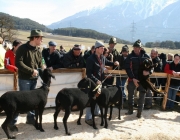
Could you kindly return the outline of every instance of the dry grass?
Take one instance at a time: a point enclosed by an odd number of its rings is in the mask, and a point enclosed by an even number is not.
[[[64,46],[66,50],[68,50],[73,47],[74,44],[81,44],[86,47],[84,48],[87,49],[87,47],[90,47],[95,44],[96,39],[87,38],[75,37],[68,36],[56,35],[52,35],[48,33],[44,33],[45,37],[43,40],[43,42],[42,46],[43,46],[47,45],[49,41],[53,41],[57,42],[58,46],[57,48],[59,48],[60,45],[62,45]],[[29,40],[28,39],[27,37],[30,35],[30,31],[23,31],[19,30],[18,32],[17,39],[19,39],[23,41],[24,44],[25,42]],[[168,53],[172,53],[174,54],[180,51],[180,50],[175,49],[177,50],[168,49],[158,48],[159,53],[163,53],[167,54]],[[119,52],[124,44],[117,44],[116,47],[116,48]],[[151,53],[150,52],[152,48],[148,48],[144,47],[147,53]],[[133,48],[132,45],[128,45],[130,49],[130,53],[131,52]],[[108,43],[105,43],[105,47],[108,47]]]

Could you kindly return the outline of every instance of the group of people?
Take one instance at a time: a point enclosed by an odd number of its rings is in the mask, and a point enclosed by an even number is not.
[[[141,64],[146,58],[152,59],[153,63],[157,63],[158,61],[158,66],[153,70],[156,72],[165,72],[171,74],[175,76],[179,76],[180,72],[180,56],[177,54],[174,55],[174,60],[165,62],[163,59],[164,57],[162,53],[159,57],[157,49],[152,49],[150,55],[147,54],[143,48],[140,40],[135,41],[132,52],[129,52],[129,47],[126,45],[123,46],[120,52],[115,48],[117,42],[115,37],[110,38],[108,47],[105,47],[104,43],[97,40],[90,50],[85,53],[83,56],[80,44],[75,44],[71,50],[67,52],[64,50],[63,46],[60,46],[60,50],[56,50],[57,43],[53,41],[48,42],[49,47],[42,50],[42,53],[39,48],[41,44],[44,36],[42,31],[37,29],[31,31],[28,42],[23,45],[21,41],[15,40],[13,43],[13,48],[1,55],[0,62],[0,67],[3,66],[11,71],[18,73],[19,90],[31,90],[35,88],[37,83],[38,73],[38,68],[48,68],[52,70],[59,68],[86,68],[86,73],[87,77],[94,81],[98,85],[102,85],[103,88],[108,85],[112,85],[114,81],[114,77],[110,76],[106,77],[105,73],[107,73],[110,66],[113,69],[120,70],[124,69],[127,73],[127,77],[116,77],[116,86],[121,87],[124,99],[126,99],[126,93],[124,87],[127,81],[128,101],[128,111],[125,115],[129,115],[133,114],[134,98],[134,94],[136,89],[138,89],[139,93],[137,117],[140,118],[142,111],[144,107],[144,102],[146,103],[146,107],[153,105],[150,99],[145,102],[145,96],[151,97],[152,95],[151,91],[146,91],[139,82],[138,75],[138,71]],[[170,85],[169,93],[167,97],[174,100],[177,90],[180,85],[177,79],[172,79]],[[87,107],[85,121],[88,125],[92,125],[92,119],[91,112],[89,107]],[[27,115],[27,124],[34,124],[34,112],[30,111]],[[16,130],[16,124],[18,116],[18,112],[14,117],[12,121],[9,126],[10,130]],[[160,79],[156,80],[151,79],[153,83],[157,86],[160,84],[165,85],[165,81]],[[167,108],[173,108],[173,102],[169,101],[167,103]],[[143,75],[150,75],[154,71],[143,71]],[[95,115],[99,115],[99,109],[96,105]],[[2,48],[2,39],[0,39],[0,51]],[[43,61],[45,61],[45,67],[43,62]]]

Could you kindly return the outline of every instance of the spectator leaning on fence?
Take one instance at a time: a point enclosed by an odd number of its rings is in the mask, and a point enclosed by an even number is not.
[[[138,106],[137,115],[138,118],[141,118],[141,114],[144,106],[144,103],[146,91],[139,82],[138,78],[139,76],[139,69],[141,64],[146,58],[150,58],[145,52],[145,51],[141,49],[141,42],[142,41],[138,40],[133,44],[133,51],[130,53],[126,59],[125,64],[125,69],[128,76],[128,83],[127,87],[128,93],[128,103],[129,109],[126,115],[130,115],[133,114],[134,96],[135,89],[138,88],[139,92]],[[151,71],[143,71],[143,75],[149,75],[153,72]]]
[[[21,41],[17,40],[15,40],[12,45],[13,48],[10,50],[9,50],[5,53],[5,57],[4,62],[5,68],[13,72],[17,72],[18,70],[18,69],[15,65],[15,61],[16,51],[18,48],[22,43]]]
[[[65,68],[81,68],[85,67],[84,59],[82,55],[81,46],[79,44],[75,44],[73,48],[69,52],[64,55],[63,60],[63,64]]]
[[[119,66],[119,70],[124,70],[125,68],[125,61],[127,57],[129,54],[129,47],[126,45],[122,47],[120,55],[117,57],[117,61],[118,61],[120,65]],[[122,75],[120,74],[119,74],[116,78],[116,85],[117,87],[121,87],[122,91],[122,93],[124,101],[126,100],[126,96],[125,89],[124,87],[127,80],[127,77],[118,77]]]
[[[180,56],[179,54],[175,54],[174,56],[174,60],[173,61],[166,64],[165,67],[164,72],[170,74],[171,74],[175,77],[180,76]],[[177,79],[175,79],[171,78],[169,89],[168,94],[168,98],[172,100],[175,100],[176,99],[176,95],[179,89],[180,83],[180,81]],[[174,102],[169,100],[167,100],[166,108],[171,110],[171,108],[172,110],[174,106]]]
[[[42,54],[39,49],[39,45],[40,46],[42,42],[42,38],[44,37],[42,31],[40,30],[34,29],[36,30],[32,30],[30,36],[28,37],[30,41],[22,45],[17,49],[16,54],[15,65],[17,66],[18,70],[18,75],[19,89],[20,91],[27,90],[31,90],[35,89],[37,83],[38,75],[38,68],[42,68]],[[33,110],[32,112],[28,112],[27,117],[27,124],[33,124],[35,123]]]
[[[3,40],[0,36],[0,69],[4,69],[4,60],[6,51],[3,46],[2,43],[3,45]]]
[[[154,68],[154,72],[162,72],[162,62],[161,62],[159,57],[158,56],[158,50],[155,48],[151,50],[150,56],[152,60],[153,64],[159,64]],[[148,89],[146,95],[146,97],[149,97],[145,99],[145,103],[144,107],[147,109],[150,109],[152,106],[152,91]],[[154,85],[155,83],[156,88],[160,88],[161,82],[161,81],[163,79],[159,78],[154,77],[156,78],[151,78],[150,80]],[[157,95],[158,94],[154,93],[154,97],[157,97]],[[156,100],[156,98],[153,99]]]
[[[43,49],[42,53],[42,57],[44,58],[46,65],[46,67],[50,69],[51,70],[57,69],[58,68],[62,68],[62,64],[63,65],[60,60],[61,58],[59,53],[56,49],[57,44],[56,43],[56,42],[51,41],[48,43],[49,47],[50,48]]]

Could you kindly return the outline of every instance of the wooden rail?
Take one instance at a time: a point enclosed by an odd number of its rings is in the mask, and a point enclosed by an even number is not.
[[[159,73],[155,72],[149,77],[160,78],[167,78],[166,86],[165,87],[165,91],[166,95],[163,98],[162,109],[165,110],[166,106],[167,99],[168,93],[171,77],[173,77],[172,75],[164,73]],[[53,73],[67,73],[80,72],[82,73],[82,77],[83,79],[86,75],[86,69],[84,68],[74,69],[70,69],[63,68],[59,69],[53,70]],[[0,69],[0,74],[14,74],[13,89],[16,90],[18,89],[17,74],[17,73],[10,72],[9,70],[4,69]],[[113,75],[120,75],[127,76],[126,71],[124,70],[109,70],[109,74],[110,73]],[[179,79],[180,79],[180,77],[176,77]]]
[[[166,93],[164,97],[163,96],[162,109],[165,110],[166,108],[166,106],[168,93],[171,77],[172,77],[174,76],[166,73],[159,72],[155,72],[149,77],[160,78],[167,78],[166,84],[165,87],[165,93]],[[127,77],[127,74],[125,70],[109,70],[109,74],[110,73],[114,75],[126,75]],[[176,78],[180,79],[180,75],[179,77]]]

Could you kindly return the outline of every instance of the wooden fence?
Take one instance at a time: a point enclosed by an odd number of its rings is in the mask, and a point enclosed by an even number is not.
[[[61,89],[66,87],[68,88],[72,88],[77,87],[77,83],[83,78],[86,76],[86,70],[85,68],[79,69],[68,69],[62,68],[64,69],[59,69],[53,70],[53,72],[56,78],[56,80],[52,80],[51,86],[50,88],[50,92],[48,96],[48,101],[46,107],[50,107],[55,106],[55,105],[54,101],[57,94]],[[0,96],[7,91],[16,90],[18,90],[17,73],[14,73],[9,71],[5,69],[1,69],[0,72]],[[172,75],[171,75],[164,73],[158,73],[154,72],[151,76],[153,78],[167,78],[167,80],[165,88],[165,93],[169,93],[168,92],[169,86]],[[127,76],[126,72],[123,70],[109,70],[109,74],[110,73],[113,75]],[[167,99],[167,94],[163,97],[162,109],[164,109],[165,111]],[[37,87],[39,87],[41,86],[41,82],[40,77],[38,80]],[[180,78],[179,76],[178,78]]]

